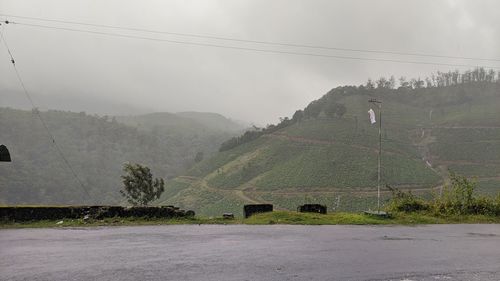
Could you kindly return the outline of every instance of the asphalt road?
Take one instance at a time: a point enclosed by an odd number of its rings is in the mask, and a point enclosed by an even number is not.
[[[181,225],[175,226],[111,227],[101,228],[20,229],[0,230],[0,280],[309,280],[500,280],[500,225],[440,225],[409,227],[395,226],[309,226]]]

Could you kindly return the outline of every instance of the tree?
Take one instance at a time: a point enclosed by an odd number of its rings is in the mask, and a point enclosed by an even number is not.
[[[201,162],[204,158],[204,153],[202,152],[197,152],[194,159],[195,163]]]
[[[389,89],[394,89],[396,85],[396,81],[394,76],[392,74],[388,82],[388,84]]]
[[[312,102],[304,109],[304,115],[310,118],[317,118],[321,112],[322,111],[322,107],[323,105],[320,100],[316,100]]]
[[[337,103],[333,102],[334,101],[329,101],[325,106],[324,111],[325,115],[331,118],[335,116],[337,109]]]
[[[424,81],[420,79],[420,77],[417,79],[412,78],[410,82],[411,84],[414,89],[418,89],[423,88],[424,84]]]
[[[366,89],[368,90],[372,90],[376,87],[375,86],[374,82],[370,79],[369,78],[366,84]]]
[[[337,103],[332,100],[325,105],[324,111],[325,115],[331,118],[335,117],[339,117],[340,118],[345,114],[347,110],[344,104]]]
[[[292,118],[293,121],[298,122],[302,120],[304,115],[303,111],[301,110],[297,110],[294,114]]]
[[[409,83],[406,79],[407,78],[403,76],[399,78],[399,80],[400,88],[409,89],[411,89],[410,81]]]
[[[384,77],[380,77],[376,82],[378,90],[379,89],[386,88],[390,88],[389,87],[390,82]]]
[[[339,118],[343,117],[343,116],[347,111],[347,109],[345,105],[343,104],[337,104],[337,107],[336,114]]]
[[[120,193],[126,198],[128,202],[136,206],[137,205],[145,206],[152,201],[158,199],[164,191],[164,180],[161,178],[157,178],[153,179],[150,169],[148,167],[137,164],[124,163],[123,170],[126,174],[121,176],[124,186]]]

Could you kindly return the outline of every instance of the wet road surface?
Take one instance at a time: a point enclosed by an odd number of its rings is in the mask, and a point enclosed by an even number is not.
[[[406,280],[500,280],[500,225],[439,225],[410,227],[401,226],[310,226],[180,225],[176,226],[147,226],[94,228],[20,229],[0,230],[0,280]]]

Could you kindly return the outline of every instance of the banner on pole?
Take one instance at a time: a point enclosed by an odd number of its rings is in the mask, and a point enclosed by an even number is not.
[[[374,110],[372,109],[371,108],[368,112],[371,124],[372,124],[376,123],[376,119]]]

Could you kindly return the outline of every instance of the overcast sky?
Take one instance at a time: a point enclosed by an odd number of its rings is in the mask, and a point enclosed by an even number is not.
[[[0,27],[10,47],[21,75],[37,106],[43,109],[59,109],[104,114],[133,114],[157,111],[203,111],[220,113],[231,118],[263,125],[276,121],[281,116],[289,116],[332,88],[342,85],[363,83],[369,78],[392,75],[412,77],[425,76],[432,72],[451,70],[455,67],[446,66],[380,62],[268,53],[125,38],[11,24]],[[465,57],[500,58],[500,1],[439,1],[435,0],[353,1],[272,0],[128,1],[89,1],[47,1],[0,0],[0,13],[4,14],[163,31],[265,41],[347,48],[434,54]],[[441,63],[500,66],[500,61],[477,61],[415,57],[266,45],[111,29],[98,28],[1,16],[2,20],[8,19],[15,22],[80,29],[170,40],[291,52],[301,52],[342,56],[435,62]],[[10,63],[6,48],[2,45],[0,49],[0,106],[29,108],[29,104],[22,92]]]

